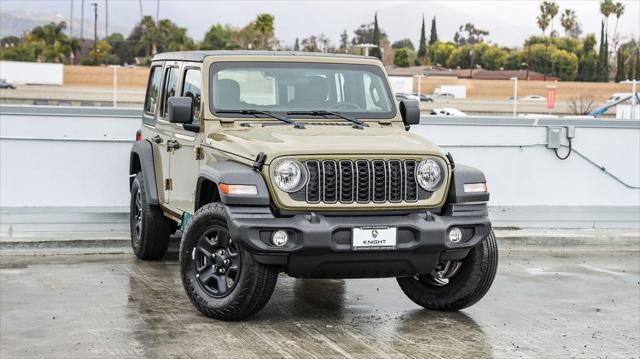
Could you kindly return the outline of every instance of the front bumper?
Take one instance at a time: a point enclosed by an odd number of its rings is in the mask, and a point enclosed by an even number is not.
[[[276,217],[268,207],[254,207],[226,206],[231,237],[246,250],[252,253],[259,263],[281,266],[290,276],[313,278],[353,278],[410,276],[430,273],[440,261],[464,258],[471,248],[485,238],[491,228],[485,204],[457,206],[457,209],[445,209],[442,215],[436,215],[428,212],[369,216],[344,214],[340,215],[327,215],[312,213],[299,214],[286,217]],[[381,250],[353,251],[351,243],[351,235],[353,227],[368,227],[373,226],[397,227],[397,244],[394,250]],[[455,226],[464,228],[465,240],[461,243],[453,245],[446,241],[448,229]],[[270,243],[271,233],[276,230],[286,230],[290,239],[284,247],[276,247]]]

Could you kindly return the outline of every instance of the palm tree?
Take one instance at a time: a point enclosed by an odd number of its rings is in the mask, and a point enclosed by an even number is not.
[[[623,15],[625,10],[625,5],[620,2],[618,2],[613,5],[613,13],[614,13],[616,17],[616,21],[614,29],[614,41],[618,42],[617,41],[617,30],[619,18]]]
[[[275,28],[274,27],[274,16],[270,14],[264,13],[258,15],[255,21],[254,26],[260,35],[260,43],[261,49],[268,49],[269,41],[273,36]]]
[[[561,26],[564,28],[566,36],[570,36],[570,35],[577,25],[577,18],[574,10],[570,9],[565,9],[561,16]]]
[[[549,25],[549,18],[546,13],[542,11],[542,7],[541,5],[541,9],[542,13],[537,17],[537,23],[538,27],[542,30],[543,34],[543,36],[546,36],[545,32]]]
[[[615,3],[614,5],[613,0],[602,0],[600,3],[600,11],[604,18],[605,24],[605,33],[608,33],[608,19],[611,14],[614,13],[615,7]]]
[[[553,21],[555,17],[558,13],[559,11],[559,7],[555,2],[551,1],[544,1],[541,6],[545,9],[542,11],[546,14],[550,21],[551,32],[549,33],[553,33],[554,26],[553,25]]]
[[[146,56],[151,57],[157,53],[157,47],[159,38],[158,35],[158,30],[155,22],[151,16],[144,16],[140,23],[140,27],[142,28],[142,32],[141,36],[136,45],[136,52],[144,48]]]

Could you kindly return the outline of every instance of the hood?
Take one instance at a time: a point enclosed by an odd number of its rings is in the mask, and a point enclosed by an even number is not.
[[[298,129],[288,125],[261,126],[257,124],[250,127],[242,127],[220,128],[208,135],[207,144],[214,148],[253,160],[261,151],[267,155],[267,163],[280,156],[331,155],[424,155],[428,154],[442,156],[442,152],[436,145],[420,136],[405,131],[402,125],[384,126],[374,123],[362,129],[355,129],[349,125],[324,123],[319,125],[305,124],[306,128]]]

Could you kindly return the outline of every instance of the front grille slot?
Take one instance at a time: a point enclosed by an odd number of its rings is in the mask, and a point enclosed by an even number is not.
[[[304,162],[309,174],[308,183],[304,191],[306,203],[368,203],[372,202],[377,203],[390,202],[394,203],[407,202],[415,202],[430,195],[429,192],[419,190],[418,186],[415,180],[415,173],[417,164],[417,160],[397,160],[342,160],[338,161],[332,160],[308,160]]]

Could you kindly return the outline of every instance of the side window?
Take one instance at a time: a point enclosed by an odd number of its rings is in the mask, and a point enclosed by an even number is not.
[[[163,95],[162,104],[163,106],[162,117],[165,117],[168,112],[168,98],[176,96],[176,92],[178,81],[178,67],[172,67],[167,70],[167,73],[165,79]]]
[[[192,98],[193,119],[191,123],[197,124],[199,120],[201,109],[201,83],[202,85],[201,70],[192,68],[186,70],[182,90],[182,96],[187,96]]]
[[[162,70],[162,66],[155,66],[151,68],[151,71],[147,90],[145,102],[145,112],[149,114],[154,114],[157,106],[160,85]]]

